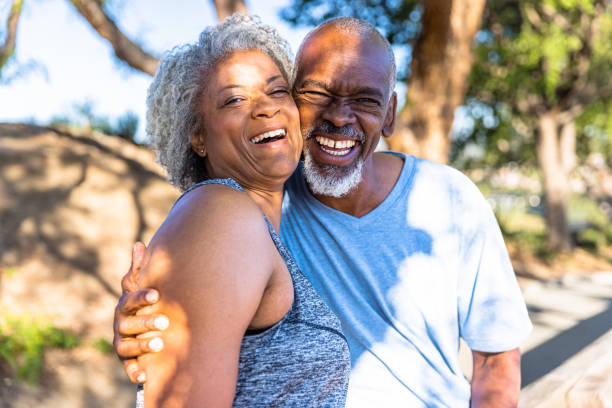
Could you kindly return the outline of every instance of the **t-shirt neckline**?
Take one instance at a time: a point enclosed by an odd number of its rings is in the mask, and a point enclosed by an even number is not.
[[[404,193],[405,188],[411,181],[414,171],[414,156],[410,156],[403,153],[389,151],[385,151],[380,153],[395,155],[403,159],[403,163],[399,178],[396,182],[391,191],[381,203],[370,212],[360,217],[356,217],[333,208],[323,203],[313,196],[308,188],[304,176],[300,177],[300,183],[309,204],[327,212],[334,214],[334,216],[341,217],[350,222],[362,224],[367,222],[371,219],[377,219],[379,213],[383,213],[396,202],[399,197]]]

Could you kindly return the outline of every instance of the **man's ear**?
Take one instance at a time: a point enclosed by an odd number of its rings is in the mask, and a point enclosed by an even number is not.
[[[190,142],[192,148],[196,153],[197,154],[202,157],[205,157],[207,153],[205,139],[204,135],[200,133],[194,133],[191,135]]]
[[[397,93],[393,92],[388,105],[384,123],[382,131],[382,136],[387,138],[391,136],[394,130],[396,118],[397,98]]]

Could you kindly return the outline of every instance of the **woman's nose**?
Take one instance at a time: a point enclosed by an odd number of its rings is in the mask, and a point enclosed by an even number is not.
[[[254,118],[263,117],[270,118],[274,116],[280,111],[280,107],[278,103],[271,98],[266,95],[259,98],[257,101],[252,114]]]

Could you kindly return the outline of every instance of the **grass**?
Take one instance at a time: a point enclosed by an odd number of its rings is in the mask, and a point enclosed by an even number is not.
[[[0,317],[0,361],[7,362],[15,376],[18,380],[24,380],[33,385],[37,383],[44,366],[44,352],[50,348],[71,349],[79,345],[80,341],[75,335],[53,326],[49,322],[27,316],[15,316],[7,314]]]
[[[110,354],[114,352],[113,346],[112,345],[109,341],[104,338],[100,337],[102,338],[97,339],[92,345],[95,349],[104,354]]]
[[[495,212],[505,239],[510,243],[545,262],[552,261],[558,255],[547,248],[546,226],[543,214],[543,199],[538,198],[535,206],[529,204],[530,198],[534,198],[533,194],[518,190],[506,191],[495,189],[486,184],[479,186],[489,198],[496,202]],[[568,220],[575,246],[586,250],[594,255],[599,256],[602,251],[612,245],[612,222],[596,200],[583,195],[573,195],[570,200],[568,212]]]

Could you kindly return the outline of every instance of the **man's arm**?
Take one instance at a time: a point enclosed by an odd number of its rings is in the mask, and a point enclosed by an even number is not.
[[[472,350],[473,362],[473,374],[471,384],[471,407],[493,407],[497,408],[516,407],[518,403],[521,379],[520,366],[520,352],[518,348],[498,353],[491,353],[476,351]]]
[[[169,324],[168,317],[158,314],[148,314],[136,315],[140,311],[149,306],[153,305],[159,301],[159,293],[154,289],[138,289],[138,282],[142,262],[146,248],[143,243],[137,242],[134,246],[132,254],[132,263],[128,272],[122,279],[122,295],[115,309],[113,328],[114,332],[114,349],[118,356],[123,361],[125,372],[133,383],[144,383],[146,379],[145,372],[139,366],[136,358],[150,352],[157,352],[163,350],[163,341],[158,337],[137,338],[136,336],[146,333],[165,330]]]

